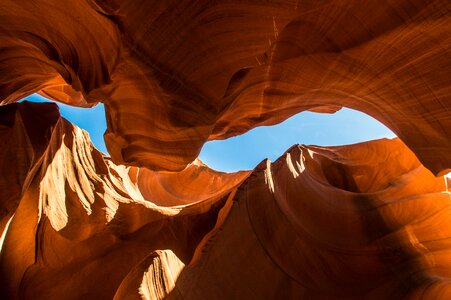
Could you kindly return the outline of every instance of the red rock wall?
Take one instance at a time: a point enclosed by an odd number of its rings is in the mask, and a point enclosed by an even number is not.
[[[166,297],[177,299],[295,299],[303,298],[356,299],[449,298],[451,221],[450,194],[444,177],[435,177],[400,140],[380,140],[340,147],[294,146],[275,162],[264,161],[251,172],[217,173],[198,161],[178,173],[161,173],[142,168],[119,166],[93,148],[86,133],[60,117],[55,104],[36,104],[26,102],[1,107],[1,136],[9,142],[2,149],[4,155],[0,191],[2,230],[8,224],[0,256],[0,294],[9,299],[160,299]]]
[[[24,1],[3,0],[1,4],[0,47],[2,63],[0,67],[0,101],[4,104],[16,101],[34,92],[74,105],[89,106],[101,101],[107,106],[108,130],[105,136],[108,149],[114,162],[163,170],[179,171],[196,158],[204,142],[209,139],[221,139],[242,133],[256,126],[277,123],[303,110],[333,112],[343,105],[369,114],[393,130],[414,152],[423,164],[436,174],[450,168],[451,128],[450,106],[451,62],[449,51],[451,40],[450,16],[451,4],[446,0],[357,1],[353,0],[297,1],[67,1],[63,4],[50,0]]]
[[[451,226],[449,179],[434,176],[446,173],[451,167],[451,105],[450,2],[444,0],[350,1],[66,1],[0,1],[0,147],[0,227],[1,231],[0,274],[1,299],[401,299],[450,299]],[[344,105],[372,115],[395,132],[401,139],[376,141],[340,147],[294,146],[275,162],[263,161],[255,170],[227,174],[211,170],[196,158],[205,140],[231,137],[257,126],[277,123],[302,110],[332,113]],[[102,101],[106,107],[108,127],[105,137],[111,158],[104,156],[92,146],[86,133],[60,117],[55,104],[14,103],[35,92],[61,102],[86,108]]]
[[[2,123],[0,134],[10,142],[2,148],[3,154],[11,154],[10,158],[3,157],[2,162],[11,164],[2,168],[0,203],[1,207],[2,233],[7,222],[11,219],[3,244],[0,257],[0,294],[9,299],[111,299],[120,283],[134,265],[153,251],[159,249],[172,249],[179,259],[188,263],[197,245],[207,232],[214,227],[218,213],[231,191],[247,177],[249,172],[226,174],[213,171],[199,162],[176,174],[161,174],[133,167],[117,166],[93,147],[86,132],[59,117],[56,104],[36,104],[25,102],[1,107],[0,111]],[[182,182],[192,183],[192,189],[180,189]],[[34,127],[32,121],[41,125]]]

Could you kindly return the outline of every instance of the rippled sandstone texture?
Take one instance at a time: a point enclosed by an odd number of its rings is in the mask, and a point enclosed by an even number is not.
[[[385,0],[229,1],[143,1],[66,1],[62,3],[51,0],[29,1],[1,0],[0,5],[0,100],[2,104],[14,102],[34,92],[76,106],[90,106],[100,101],[106,104],[109,128],[105,137],[108,149],[114,162],[147,167],[151,169],[179,171],[196,158],[204,142],[209,139],[222,139],[242,133],[256,126],[277,123],[298,112],[305,110],[333,112],[343,105],[365,112],[388,126],[408,145],[426,167],[436,174],[451,166],[451,100],[451,31],[450,20],[451,2],[447,0]]]
[[[451,243],[451,214],[450,197],[444,177],[435,177],[399,139],[386,139],[340,147],[294,146],[275,162],[263,161],[255,170],[235,173],[217,173],[196,160],[180,173],[161,173],[142,168],[119,166],[93,148],[86,133],[60,117],[56,105],[24,102],[0,107],[0,138],[8,143],[1,149],[2,161],[0,181],[1,229],[7,228],[0,257],[0,293],[3,299],[322,299],[352,299],[449,298],[451,294]]]
[[[0,154],[0,226],[2,245],[0,256],[0,294],[2,299],[283,299],[451,299],[451,225],[449,180],[434,175],[447,173],[451,165],[451,19],[451,2],[443,0],[419,1],[142,1],[24,1],[0,0]],[[294,146],[275,162],[263,161],[255,170],[228,174],[216,172],[195,159],[205,140],[231,137],[257,126],[277,123],[302,110],[332,113],[344,105],[368,113],[392,129],[401,139],[381,140],[341,147]],[[34,92],[64,103],[87,107],[103,101],[107,110],[108,129],[105,137],[111,158],[106,157],[93,148],[86,133],[60,117],[55,104],[14,103]]]

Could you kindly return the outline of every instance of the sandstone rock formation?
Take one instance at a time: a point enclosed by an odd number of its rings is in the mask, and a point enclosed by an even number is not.
[[[282,299],[316,298],[344,299],[419,297],[450,297],[450,262],[451,216],[450,195],[444,177],[436,177],[419,162],[400,140],[380,140],[342,147],[294,146],[275,162],[263,161],[255,170],[228,174],[213,171],[197,160],[180,173],[161,173],[142,168],[117,166],[93,147],[86,133],[59,116],[56,105],[24,103],[0,107],[1,137],[8,142],[2,149],[1,197],[3,244],[0,257],[1,294],[10,299],[160,299],[166,297],[177,299]]]
[[[0,0],[0,135],[2,143],[0,164],[0,294],[2,299],[423,299],[451,299],[451,242],[450,180],[441,176],[451,168],[451,2],[444,0],[425,0],[223,1],[58,1],[50,0],[28,1]],[[205,140],[231,137],[257,126],[277,123],[302,110],[332,113],[344,105],[368,113],[392,129],[401,139],[375,141],[342,147],[294,146],[275,162],[264,161],[254,170],[227,174],[215,171],[195,159]],[[111,159],[92,147],[87,134],[61,117],[55,104],[14,103],[35,92],[60,102],[87,108],[103,101],[107,110],[108,129],[105,136]]]
[[[182,261],[189,261],[199,241],[214,227],[218,213],[230,193],[248,176],[249,172],[226,174],[214,171],[198,162],[193,163],[180,173],[172,174],[160,174],[148,170],[115,165],[92,146],[86,133],[60,117],[56,104],[37,104],[25,102],[1,107],[0,112],[2,125],[0,133],[3,140],[10,141],[2,149],[2,158],[1,205],[2,233],[8,225],[0,258],[0,270],[1,294],[8,299],[111,299],[120,283],[133,266],[155,249],[172,249]]]
[[[181,170],[196,158],[205,140],[227,138],[257,126],[277,123],[298,112],[309,109],[326,112],[345,106],[368,113],[392,129],[414,152],[423,164],[436,174],[451,167],[451,121],[450,112],[451,60],[449,51],[451,42],[450,0],[368,0],[363,2],[354,0],[188,1],[171,0],[165,1],[97,1],[93,0],[56,2],[52,0],[27,1],[1,0],[0,5],[0,100],[2,104],[14,102],[34,92],[76,106],[90,106],[100,101],[107,106],[108,130],[105,139],[113,161],[158,170]]]

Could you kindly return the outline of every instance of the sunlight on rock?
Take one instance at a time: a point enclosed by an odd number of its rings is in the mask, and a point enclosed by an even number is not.
[[[177,279],[185,266],[171,250],[163,250],[161,251],[156,251],[152,263],[147,270],[144,272],[142,281],[139,289],[139,293],[142,297],[142,299],[149,300],[161,300],[166,298],[175,287]]]
[[[224,140],[208,141],[203,147],[199,157],[204,163],[214,169],[227,172],[252,169],[259,163],[267,157],[273,162],[294,144],[310,144],[328,146],[351,144],[382,138],[393,138],[397,136],[380,122],[365,114],[354,110],[344,108],[333,114],[324,114],[309,112],[300,113],[276,125],[255,128],[241,135]]]
[[[5,238],[6,235],[10,224],[14,217],[14,215],[10,217],[7,222],[6,225],[3,230],[1,235],[0,236],[0,255],[1,253],[1,252]]]
[[[52,300],[105,299],[195,300],[200,299],[328,299],[332,300],[389,299],[451,299],[451,200],[449,172],[451,168],[451,0],[357,1],[353,0],[187,1],[111,1],[0,0],[0,206],[0,299]]]

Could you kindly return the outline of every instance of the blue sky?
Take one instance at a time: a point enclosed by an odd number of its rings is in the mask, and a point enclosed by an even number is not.
[[[60,109],[60,112],[62,116],[78,126],[88,131],[91,139],[96,148],[106,154],[108,153],[104,142],[103,135],[106,130],[106,122],[104,108],[104,104],[99,104],[91,108],[80,108],[67,105],[59,103],[57,103]],[[23,99],[34,102],[54,102],[36,94],[34,94]]]
[[[206,164],[213,168],[224,171],[233,171],[243,169],[253,169],[264,157],[274,161],[279,157],[290,147],[295,144],[311,144],[325,146],[351,144],[384,137],[391,138],[397,136],[381,123],[366,114],[345,108],[333,114],[323,114],[308,112],[302,112],[277,125],[257,127],[242,135],[230,138],[223,141],[212,141],[205,144],[202,150],[200,157]]]
[[[345,108],[334,114],[323,114],[304,112],[296,115],[277,125],[258,127],[242,135],[220,141],[212,141],[205,144],[199,156],[204,163],[217,170],[228,172],[246,169],[252,169],[261,161],[267,157],[273,162],[290,147],[295,144],[336,145],[350,144],[385,137],[392,138],[396,135],[382,124],[366,114],[353,110]],[[94,144],[100,151],[107,153],[103,138],[106,127],[103,104],[99,104],[92,109],[78,108],[58,103],[62,116],[78,126],[88,131]],[[39,102],[49,101],[38,95],[33,95],[26,98],[26,100]]]

